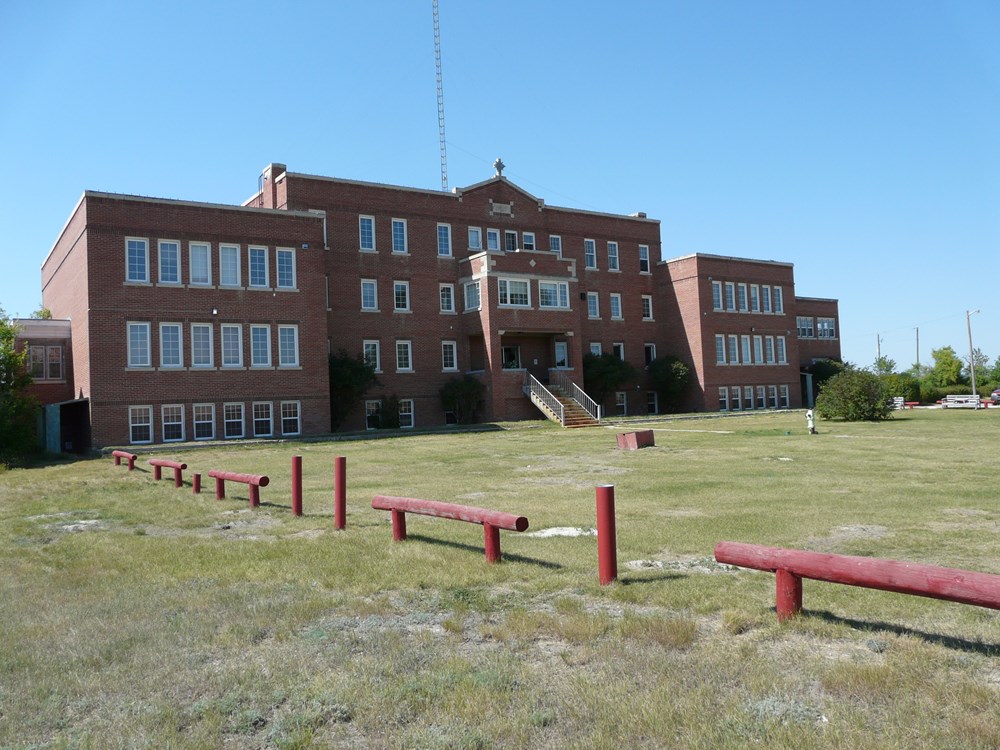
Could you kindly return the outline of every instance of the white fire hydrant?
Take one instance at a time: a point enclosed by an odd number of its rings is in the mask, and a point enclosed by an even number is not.
[[[815,426],[814,415],[812,409],[808,409],[806,413],[807,426],[809,434],[817,434]]]

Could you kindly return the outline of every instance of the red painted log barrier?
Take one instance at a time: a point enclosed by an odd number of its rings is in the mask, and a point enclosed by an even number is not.
[[[600,585],[608,585],[617,579],[616,527],[615,514],[614,485],[601,485],[596,488],[597,512],[597,527]]]
[[[269,485],[269,478],[265,475],[256,475],[215,470],[210,470],[208,476],[216,479],[216,500],[225,499],[225,481],[231,481],[248,485],[249,502],[251,507],[256,507],[260,505],[259,488]]]
[[[137,459],[137,455],[129,452],[119,450],[115,450],[111,453],[114,459],[114,464],[117,466],[121,464],[121,459],[123,458],[127,459],[128,465],[128,470],[131,471],[135,469],[135,462]]]
[[[291,502],[293,515],[298,516],[302,516],[303,512],[302,507],[302,456],[292,456],[292,497]]]
[[[1000,575],[891,560],[811,552],[724,541],[715,546],[715,557],[718,562],[777,573],[777,613],[780,622],[802,611],[802,578],[876,589],[939,599],[1000,610]]]
[[[429,500],[377,495],[372,500],[372,508],[392,511],[393,541],[404,541],[406,537],[406,527],[405,514],[410,513],[453,519],[483,525],[485,553],[488,562],[495,563],[501,560],[499,529],[523,531],[528,528],[529,523],[527,518],[513,514],[474,507]]]
[[[334,508],[335,530],[344,530],[346,526],[346,457],[338,455],[335,459],[335,469],[334,473],[335,489]]]
[[[617,448],[625,450],[638,450],[642,448],[655,446],[654,434],[653,430],[646,430],[634,432],[622,433],[617,435]]]
[[[171,468],[174,472],[174,477],[175,487],[181,487],[183,484],[182,475],[182,471],[187,469],[187,464],[169,460],[161,459],[150,459],[149,462],[154,468],[154,479],[161,480],[161,468]]]
[[[192,478],[192,488],[193,494],[200,494],[201,490],[201,473],[193,473]]]

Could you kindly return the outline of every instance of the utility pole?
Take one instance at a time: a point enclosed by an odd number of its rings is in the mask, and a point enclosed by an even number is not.
[[[881,337],[878,333],[876,337],[877,339],[877,356],[876,363],[881,359]]]
[[[978,399],[978,393],[976,389],[974,351],[972,342],[971,327],[971,315],[981,312],[977,309],[977,310],[966,312],[967,320],[967,327],[969,347],[969,358],[972,392]]]
[[[919,327],[915,327],[916,335],[916,369],[919,377],[920,365],[920,356],[919,333]]]
[[[438,0],[432,0],[432,5],[436,82],[440,159],[442,191],[448,191],[448,178],[446,145],[444,100],[441,51],[440,26]]]

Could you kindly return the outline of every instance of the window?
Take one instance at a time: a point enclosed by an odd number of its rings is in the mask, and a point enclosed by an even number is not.
[[[773,298],[773,305],[775,314],[784,314],[783,305],[783,294],[782,287],[778,286],[774,286],[772,294]]]
[[[476,310],[480,308],[480,292],[479,281],[476,281],[465,284],[464,288],[465,304],[465,310]]]
[[[518,346],[502,346],[501,352],[502,369],[521,369],[520,356],[520,351]]]
[[[28,373],[34,379],[42,379],[45,375],[45,346],[30,346],[28,360]]]
[[[596,292],[588,292],[587,295],[588,317],[593,318],[600,318],[599,299],[599,294]]]
[[[542,308],[548,308],[569,309],[568,283],[562,282],[544,282],[540,281],[538,284],[539,290],[539,306]]]
[[[727,311],[735,311],[736,308],[735,303],[735,286],[733,282],[725,282],[725,303]]]
[[[454,292],[454,284],[448,284],[440,284],[439,289],[440,311],[443,313],[455,313]]]
[[[301,431],[300,410],[300,402],[296,401],[282,401],[280,405],[281,433],[285,436],[299,435]]]
[[[289,248],[276,248],[277,275],[277,287],[281,289],[296,289],[296,262],[294,250]]]
[[[765,346],[765,351],[766,363],[770,365],[775,363],[774,338],[773,336],[765,336],[764,340]]]
[[[377,340],[363,340],[363,357],[366,364],[374,369],[375,372],[381,372],[380,351],[380,342]]]
[[[278,363],[279,367],[299,367],[298,337],[298,325],[279,325],[278,329],[279,361]]]
[[[499,251],[500,247],[499,230],[495,229],[487,229],[487,251]]]
[[[618,243],[609,241],[607,244],[608,254],[608,267],[609,271],[619,271],[619,262]]]
[[[771,287],[766,285],[761,287],[761,293],[762,311],[766,314],[772,313],[771,300]]]
[[[152,406],[130,406],[129,411],[130,443],[152,443]]]
[[[176,241],[165,241],[161,240],[158,245],[159,275],[158,281],[162,284],[180,284],[180,277],[179,254],[180,256],[179,243]]]
[[[365,400],[366,430],[377,429],[381,427],[381,401],[377,400]]]
[[[616,414],[619,416],[627,416],[627,393],[622,391],[615,393],[615,402]]]
[[[160,368],[179,368],[183,366],[182,357],[181,324],[177,323],[160,323]]]
[[[126,282],[148,283],[149,279],[148,266],[148,244],[146,239],[132,238],[126,238]]]
[[[768,404],[769,408],[777,408],[777,388],[773,385],[768,385]]]
[[[764,362],[763,355],[763,341],[762,336],[758,335],[753,336],[754,356],[754,364],[761,364]]]
[[[375,237],[375,225],[373,216],[360,215],[359,218],[359,247],[361,251],[368,252],[376,252]]]
[[[750,286],[750,312],[756,313],[760,311],[760,290],[758,285],[755,284]]]
[[[63,369],[63,347],[59,345],[45,347],[46,360],[45,375],[45,379],[52,380],[63,380],[64,376]]]
[[[396,370],[405,372],[412,371],[413,367],[411,353],[412,355],[412,345],[410,340],[396,341]]]
[[[449,224],[439,224],[437,226],[437,254],[441,257],[448,257],[452,256],[451,227]]]
[[[718,388],[719,398],[719,407],[720,411],[728,411],[728,397],[729,391],[728,387],[723,386]]]
[[[252,404],[253,426],[253,433],[255,437],[269,437],[273,434],[272,415],[272,404],[269,402],[256,402]]]
[[[756,407],[758,409],[765,409],[766,407],[765,386],[761,385],[756,387],[757,400]]]
[[[644,343],[644,357],[645,365],[650,365],[656,358],[656,347],[654,343]]]
[[[556,341],[554,344],[554,354],[555,352],[554,365],[557,368],[568,368],[568,344],[564,341]]]
[[[789,408],[790,403],[789,400],[789,387],[786,385],[779,385],[780,403],[781,408]]]
[[[535,244],[535,232],[522,232],[522,249],[528,251],[533,251],[536,249]]]
[[[215,408],[214,404],[196,404],[193,406],[194,424],[194,436],[195,440],[207,440],[214,439],[215,435]]]
[[[482,250],[482,231],[480,227],[468,227],[468,242],[470,251],[478,251]]]
[[[504,230],[504,249],[508,252],[516,252],[518,248],[517,245],[517,232],[510,230]]]
[[[754,407],[754,390],[753,386],[745,386],[744,391],[743,408],[747,410],[752,410]]]
[[[264,325],[250,325],[251,351],[251,366],[256,367],[269,367],[271,363],[270,334],[270,326]]]
[[[240,255],[240,247],[237,245],[220,245],[219,250],[220,280],[220,286],[240,286],[241,282]]]
[[[778,364],[787,364],[786,353],[786,340],[784,336],[778,336],[776,340],[777,360]]]
[[[728,335],[728,349],[729,363],[733,365],[739,365],[738,336],[734,335]]]
[[[597,269],[596,254],[596,241],[591,239],[584,239],[585,267],[589,269]]]
[[[730,409],[734,411],[738,411],[742,410],[741,395],[741,389],[738,385],[730,388]]]
[[[737,286],[737,300],[738,310],[741,312],[748,312],[748,298],[747,293],[748,289],[746,283],[739,283]]]
[[[249,286],[255,288],[267,288],[269,284],[267,249],[266,247],[249,247]]]
[[[653,321],[653,299],[651,295],[642,295],[641,299],[642,307],[642,319],[645,321]]]
[[[224,437],[228,439],[231,438],[242,438],[244,435],[244,405],[241,403],[226,403],[223,408],[224,416]]]
[[[592,355],[597,356],[601,356],[603,352],[601,342],[590,342],[589,346],[589,350]]]
[[[622,313],[621,294],[617,293],[610,293],[610,315],[611,319],[621,320],[623,316]]]
[[[726,364],[725,336],[718,334],[715,337],[716,359],[716,364],[721,365]]]
[[[751,352],[751,337],[748,335],[741,335],[741,342],[742,360],[743,364],[748,365],[752,363]]]
[[[650,273],[649,248],[647,245],[639,245],[639,263],[640,273]],[[656,413],[655,411],[650,413]]]
[[[211,285],[210,245],[205,243],[189,243],[189,256],[190,264],[189,271],[190,285],[205,286]]]
[[[526,280],[507,279],[501,278],[499,281],[499,304],[504,305],[527,307],[530,303],[529,294],[529,286]]]
[[[394,311],[399,312],[408,312],[410,309],[409,282],[403,281],[394,281]]]
[[[562,243],[561,236],[555,235],[549,235],[549,248],[551,252],[557,253],[561,255],[562,251]]]
[[[405,219],[398,219],[394,218],[391,225],[392,229],[392,254],[408,254],[407,223]]]
[[[204,368],[211,367],[214,362],[213,358],[212,327],[210,324],[191,324],[191,366],[194,367]]]
[[[654,391],[649,391],[646,393],[647,401],[647,414],[653,415],[658,413],[658,394]]]
[[[361,279],[361,309],[367,311],[378,311],[377,290],[377,285],[375,280],[367,279]]]
[[[612,354],[617,358],[623,361],[625,360],[624,349],[624,344],[620,342],[616,342],[612,344]]]
[[[813,338],[815,334],[813,318],[811,317],[798,316],[796,319],[798,338]]]
[[[836,323],[835,318],[817,318],[817,334],[818,338],[827,339],[836,339]]]
[[[414,425],[414,408],[412,399],[400,399],[398,412],[399,418],[399,425],[401,429],[412,429]]]
[[[222,324],[221,329],[222,351],[222,366],[230,368],[239,368],[243,366],[242,351],[242,326],[238,324]]]
[[[130,321],[127,325],[128,330],[127,357],[128,367],[151,367],[150,346],[150,323],[146,322],[138,323]]]
[[[719,311],[723,310],[722,287],[722,283],[718,281],[711,281],[712,289],[713,311]]]
[[[457,371],[457,346],[455,341],[442,341],[442,371]]]
[[[184,428],[183,405],[163,405],[161,408],[161,415],[163,442],[178,442],[184,440]]]

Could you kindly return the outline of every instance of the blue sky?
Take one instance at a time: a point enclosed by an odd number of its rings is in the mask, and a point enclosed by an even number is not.
[[[915,361],[918,326],[922,362],[940,345],[967,352],[965,310],[980,309],[972,318],[974,343],[993,360],[1000,351],[1000,50],[1000,2],[984,2],[572,2],[440,0],[450,186],[462,186],[488,178],[497,155],[508,165],[505,175],[550,204],[625,213],[644,211],[660,220],[665,257],[701,252],[793,262],[799,295],[840,298],[843,357],[861,365],[872,363],[879,335],[883,352],[904,368]],[[0,4],[0,127],[4,172],[0,185],[0,303],[9,314],[27,315],[40,304],[40,265],[84,189],[219,202],[240,202],[256,190],[258,172],[269,162],[283,162],[294,171],[428,188],[440,188],[431,1],[259,3],[176,0],[170,3],[41,1]]]

